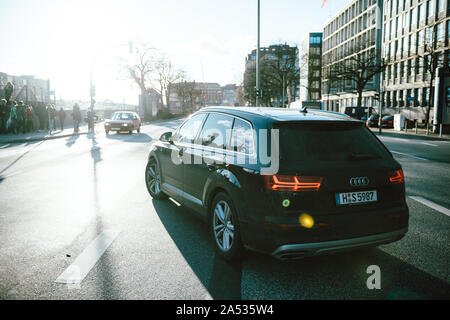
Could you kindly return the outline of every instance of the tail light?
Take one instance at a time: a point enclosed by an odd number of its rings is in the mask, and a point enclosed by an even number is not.
[[[403,170],[402,169],[389,173],[389,179],[392,184],[400,184],[404,183],[404,177]]]
[[[281,191],[318,191],[322,183],[323,177],[313,177],[280,175],[271,175],[269,176],[264,176],[266,187],[268,190]]]

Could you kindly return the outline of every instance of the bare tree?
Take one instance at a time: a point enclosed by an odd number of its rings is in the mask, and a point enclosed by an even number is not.
[[[280,45],[269,46],[272,50],[267,51],[261,58],[261,105],[272,107],[274,101],[285,100],[281,102],[283,106],[287,96],[288,106],[295,98],[295,91],[293,96],[291,91],[296,89],[299,85],[300,79],[300,71],[298,59],[298,48],[282,44]],[[243,84],[245,100],[252,104],[256,102],[255,86],[256,88],[256,65],[250,65],[245,71]]]
[[[196,85],[195,81],[187,81],[183,80],[177,83],[176,83],[171,86],[175,91],[180,99],[181,104],[183,112],[184,113],[190,112],[194,111],[194,107],[196,99],[201,96],[201,91],[196,89]],[[189,107],[189,110],[186,108]]]
[[[125,64],[123,67],[129,74],[129,76],[139,88],[141,93],[144,113],[144,118],[148,117],[148,113],[145,96],[147,92],[150,87],[152,73],[155,69],[154,62],[155,64],[155,57],[151,51],[155,48],[151,48],[145,44],[139,44],[135,49],[134,57],[132,61]]]
[[[309,45],[305,44],[302,46],[302,50],[299,57],[300,63],[300,87],[304,88],[306,90],[307,96],[305,100],[311,100],[310,94],[309,81],[309,51],[308,46]]]
[[[156,76],[156,81],[157,85],[153,88],[161,94],[161,103],[162,101],[162,97],[165,96],[167,109],[170,107],[170,97],[172,85],[178,81],[184,78],[185,74],[183,70],[175,68],[170,60],[162,56],[157,62],[155,66]]]
[[[339,79],[336,70],[332,67],[328,68],[325,68],[325,70],[323,76],[324,81],[323,88],[327,94],[328,99],[327,100],[327,110],[330,110],[329,101],[329,97],[334,88],[337,93],[337,84]]]
[[[334,64],[331,69],[334,76],[343,81],[351,82],[353,90],[358,94],[357,106],[362,107],[362,95],[364,90],[369,82],[373,81],[375,76],[383,72],[386,68],[387,64],[380,56],[378,52],[374,49],[365,50],[367,43],[359,42],[352,49],[351,47],[344,53],[345,59]]]
[[[245,94],[243,84],[239,85],[236,91],[236,94],[235,98],[236,102],[239,106],[244,106],[246,101],[245,100]]]
[[[429,123],[431,107],[433,106],[434,98],[433,91],[434,83],[435,77],[436,79],[437,68],[441,66],[440,61],[440,56],[441,52],[438,50],[440,49],[437,42],[442,39],[437,39],[437,35],[433,34],[433,26],[427,30],[425,38],[425,42],[423,52],[420,56],[420,60],[422,63],[421,67],[426,77],[428,77],[428,103],[425,116],[425,123]]]

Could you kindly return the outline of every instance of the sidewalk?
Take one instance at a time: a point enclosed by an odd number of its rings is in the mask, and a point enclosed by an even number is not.
[[[38,131],[22,134],[0,134],[0,144],[20,143],[24,143],[38,141],[55,139],[73,136],[87,134],[87,124],[83,123],[85,124],[80,125],[78,133],[74,133],[74,130],[72,126],[66,126],[62,132],[60,129],[55,130],[50,134],[45,130],[36,130]],[[99,124],[96,124],[96,129],[97,127]],[[103,122],[101,124],[103,127]]]
[[[31,133],[19,134],[0,134],[0,144],[20,143],[24,143],[38,141],[55,139],[68,137],[78,135],[83,135],[87,134],[87,125],[88,124],[84,123],[79,126],[80,131],[78,133],[74,133],[73,126],[65,126],[64,131],[58,130],[53,131],[51,135],[47,131],[39,130]],[[157,125],[158,123],[162,123],[171,121],[178,120],[185,118],[187,116],[181,116],[170,119],[164,120],[157,120],[149,122],[142,122],[141,126],[152,125]],[[104,126],[104,122],[102,121],[95,124],[96,132],[101,132],[98,130],[102,130]]]
[[[416,134],[415,128],[411,129],[401,131],[397,131],[393,129],[387,129],[383,128],[381,136],[395,137],[402,138],[414,139],[437,140],[446,141],[450,140],[450,134],[443,134],[440,137],[439,134],[431,133],[431,129],[428,136],[426,129],[418,129]],[[379,128],[369,128],[377,135],[379,135]]]

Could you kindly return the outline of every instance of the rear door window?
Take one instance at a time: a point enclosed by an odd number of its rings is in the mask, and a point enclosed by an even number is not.
[[[318,123],[316,124],[292,123],[290,124],[282,124],[274,126],[279,132],[280,154],[280,160],[296,162],[316,162],[339,161],[345,161],[382,158],[390,155],[384,147],[368,130],[360,124],[338,123]]]
[[[234,118],[231,116],[226,115],[217,113],[211,113],[206,120],[201,132],[198,143],[204,146],[221,149],[226,149],[230,139],[231,129],[232,129]]]
[[[237,152],[244,153],[250,155],[254,153],[254,137],[252,127],[249,123],[240,119],[236,118],[233,127],[230,145],[232,150]]]

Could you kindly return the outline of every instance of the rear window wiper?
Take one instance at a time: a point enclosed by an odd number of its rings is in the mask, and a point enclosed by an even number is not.
[[[362,154],[352,153],[349,155],[349,159],[354,160],[361,160],[374,159],[379,158],[379,156],[371,154]]]

